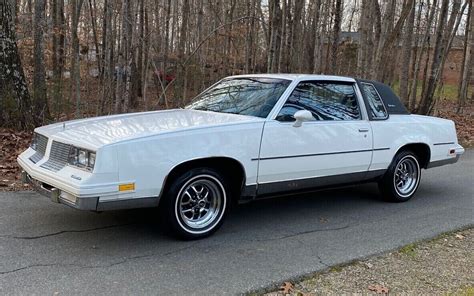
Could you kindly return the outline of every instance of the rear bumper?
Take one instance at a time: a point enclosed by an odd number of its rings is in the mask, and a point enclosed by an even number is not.
[[[461,155],[465,152],[465,150],[461,145],[457,144],[456,143],[456,147],[450,148],[448,153],[447,158],[439,160],[434,161],[430,161],[430,162],[427,167],[428,168],[432,168],[450,164],[456,163],[459,159]]]

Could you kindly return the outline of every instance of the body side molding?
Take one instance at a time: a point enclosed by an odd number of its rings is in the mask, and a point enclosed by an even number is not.
[[[355,153],[370,152],[377,151],[390,150],[390,148],[386,147],[385,148],[381,148],[367,149],[361,150],[345,151],[333,152],[319,153],[311,154],[291,155],[275,156],[260,158],[254,158],[250,159],[253,161],[260,160],[270,160],[277,159],[292,158],[305,157],[318,156],[331,155],[342,154]]]
[[[258,184],[256,197],[257,198],[275,194],[275,195],[289,193],[295,193],[335,187],[344,186],[373,181],[385,174],[385,168],[380,170],[366,171],[337,175],[318,177],[284,181]]]

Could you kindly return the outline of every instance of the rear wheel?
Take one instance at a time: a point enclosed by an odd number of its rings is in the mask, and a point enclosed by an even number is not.
[[[222,225],[230,196],[230,191],[225,180],[216,170],[208,168],[196,168],[185,173],[174,180],[166,193],[164,202],[162,205],[162,213],[166,219],[166,223],[169,227],[172,233],[182,239],[196,239],[208,236],[213,233]]]
[[[384,198],[393,202],[401,202],[408,201],[415,193],[419,185],[421,177],[421,170],[417,156],[412,151],[402,151],[396,155],[387,172],[379,183],[379,188]]]

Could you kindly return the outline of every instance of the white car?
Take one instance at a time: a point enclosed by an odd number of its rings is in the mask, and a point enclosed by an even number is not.
[[[458,143],[454,122],[445,119],[409,114],[400,101],[387,85],[375,82],[336,76],[272,74],[233,76],[221,80],[196,97],[192,103],[183,109],[124,114],[69,121],[36,128],[32,145],[18,157],[18,162],[23,169],[22,178],[53,200],[83,210],[98,211],[145,207],[159,207],[171,230],[182,238],[190,239],[204,237],[214,232],[221,226],[230,204],[288,192],[307,191],[317,188],[378,181],[382,196],[391,201],[400,202],[409,200],[418,188],[422,169],[456,162],[464,150]]]

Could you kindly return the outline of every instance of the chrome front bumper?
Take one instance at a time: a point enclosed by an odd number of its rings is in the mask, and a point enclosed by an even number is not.
[[[97,197],[90,197],[84,198],[78,197],[47,184],[33,178],[26,172],[22,171],[21,175],[21,179],[24,184],[28,184],[32,186],[35,191],[44,196],[49,198],[52,202],[65,204],[71,207],[82,210],[87,210],[96,211],[97,209],[99,198]]]

